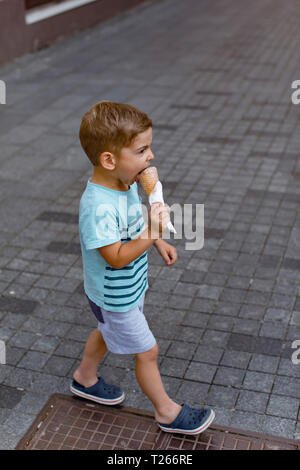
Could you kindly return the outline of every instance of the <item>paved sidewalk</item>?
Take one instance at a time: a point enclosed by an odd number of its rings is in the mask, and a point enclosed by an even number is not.
[[[153,149],[168,203],[205,204],[205,247],[198,251],[185,250],[186,240],[174,240],[179,256],[176,266],[167,269],[153,248],[150,254],[150,288],[146,297],[145,312],[160,347],[160,368],[167,391],[176,400],[195,406],[210,405],[216,410],[216,424],[300,440],[299,408],[300,390],[300,366],[292,363],[292,342],[300,339],[300,188],[299,125],[300,107],[291,103],[291,83],[300,78],[298,1],[255,0],[251,2],[210,0],[164,0],[150,2],[81,34],[61,41],[37,53],[28,55],[0,69],[0,78],[7,84],[7,105],[0,105],[0,339],[6,342],[8,364],[0,366],[0,449],[13,449],[29,427],[52,393],[69,393],[70,379],[80,360],[86,338],[96,324],[83,294],[81,261],[77,222],[79,200],[92,169],[80,148],[77,135],[82,114],[97,100],[106,99],[131,103],[147,111],[155,124]],[[135,377],[133,357],[107,354],[102,370],[105,380],[120,383],[127,393],[126,406],[148,410],[153,408],[139,389]]]

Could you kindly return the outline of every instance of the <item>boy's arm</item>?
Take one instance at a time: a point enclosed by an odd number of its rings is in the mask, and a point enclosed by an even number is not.
[[[139,237],[124,244],[120,241],[97,249],[106,262],[111,266],[116,269],[120,269],[127,265],[136,259],[150,247],[157,239],[151,237],[149,226]]]
[[[120,269],[127,265],[139,257],[143,253],[157,240],[158,240],[161,234],[166,228],[169,218],[168,211],[169,213],[169,208],[165,207],[161,204],[157,203],[150,208],[149,217],[150,226],[137,238],[126,243],[122,244],[121,240],[112,244],[97,249],[106,262],[116,269]]]

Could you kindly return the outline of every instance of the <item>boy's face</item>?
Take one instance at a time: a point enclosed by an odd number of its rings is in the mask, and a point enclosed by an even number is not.
[[[150,162],[154,157],[150,147],[152,142],[152,127],[149,127],[147,130],[137,135],[129,147],[123,147],[118,156],[115,170],[115,174],[120,181],[126,185],[132,185],[138,178],[138,173],[150,166]]]

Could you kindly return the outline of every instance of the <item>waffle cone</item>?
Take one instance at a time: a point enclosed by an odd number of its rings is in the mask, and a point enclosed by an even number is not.
[[[152,167],[147,168],[140,174],[139,179],[147,195],[149,196],[154,188],[155,185],[159,179],[158,176],[157,168],[152,166]]]

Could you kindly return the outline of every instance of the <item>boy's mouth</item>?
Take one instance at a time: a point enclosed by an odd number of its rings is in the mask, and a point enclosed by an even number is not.
[[[147,168],[148,168],[148,166],[144,168],[139,172],[138,173],[135,178],[135,181],[138,182],[139,182],[139,177],[142,172]]]

